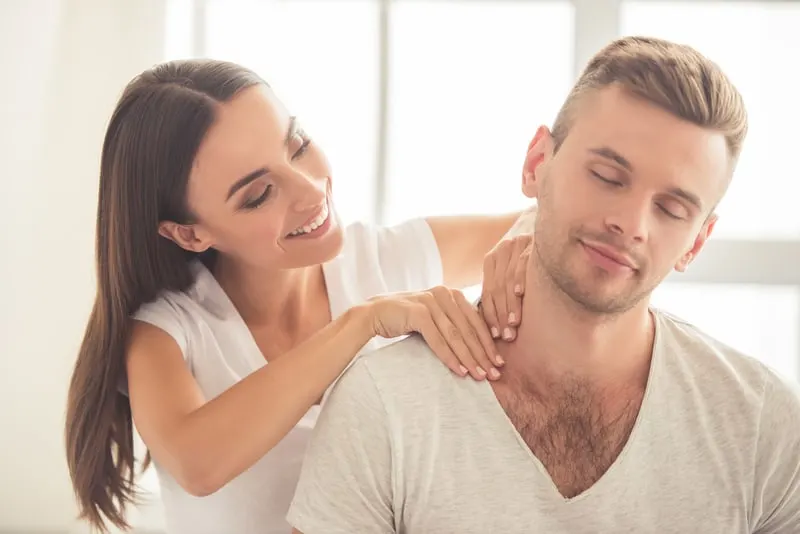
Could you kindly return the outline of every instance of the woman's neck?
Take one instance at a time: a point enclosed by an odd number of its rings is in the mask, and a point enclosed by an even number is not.
[[[329,301],[322,266],[318,265],[286,270],[263,270],[241,265],[219,258],[212,271],[219,284],[226,293],[247,325],[252,329],[257,329],[281,332],[291,337],[308,329],[311,322],[320,322],[316,319],[323,310],[329,322]]]

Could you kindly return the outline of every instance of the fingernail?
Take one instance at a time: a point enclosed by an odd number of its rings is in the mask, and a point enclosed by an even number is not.
[[[477,372],[479,376],[484,377],[486,376],[486,373],[479,365],[476,369]]]
[[[504,331],[504,339],[509,340],[510,340],[514,337],[510,328],[505,328]]]
[[[496,369],[492,368],[491,370],[490,368],[489,375],[490,379],[496,380],[497,379],[500,377],[500,374]]]
[[[497,328],[496,327],[492,327],[491,329],[491,333],[492,337],[496,339],[497,338],[499,337],[499,332]]]
[[[513,324],[516,323],[516,316],[514,312],[510,313],[508,319],[510,321],[508,322]]]
[[[498,356],[497,354],[496,359],[497,364],[502,366],[505,363],[503,359],[499,354]]]
[[[468,373],[468,369],[462,365],[459,368],[460,371],[462,376],[466,376]]]
[[[522,288],[520,284],[516,285],[514,289],[515,293],[515,294],[520,295],[522,294]]]

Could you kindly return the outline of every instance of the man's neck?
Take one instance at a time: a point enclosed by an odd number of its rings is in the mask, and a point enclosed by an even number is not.
[[[625,312],[616,315],[600,316],[584,309],[565,294],[543,273],[533,266],[529,270],[522,308],[523,322],[514,341],[502,347],[509,371],[524,374],[527,383],[544,391],[566,380],[577,380],[601,387],[622,387],[646,384],[655,331],[655,326],[646,301]]]

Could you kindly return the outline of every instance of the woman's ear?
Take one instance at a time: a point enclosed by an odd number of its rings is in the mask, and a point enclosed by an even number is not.
[[[201,231],[194,225],[187,225],[169,221],[164,221],[159,224],[158,233],[163,237],[172,241],[182,248],[188,251],[198,253],[204,252],[211,247],[213,243],[209,236],[205,235],[206,232]]]

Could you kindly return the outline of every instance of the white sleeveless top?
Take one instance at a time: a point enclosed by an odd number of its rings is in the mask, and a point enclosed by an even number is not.
[[[168,534],[288,534],[292,531],[285,518],[298,481],[301,463],[320,408],[315,405],[291,432],[256,464],[214,494],[201,498],[190,495],[164,470],[154,461],[159,480]],[[243,320],[214,277],[200,262],[195,265],[196,281],[185,293],[167,293],[140,308],[133,317],[159,327],[173,337],[183,352],[187,364],[207,399],[215,397],[267,363]],[[336,318],[349,308],[375,295],[392,292],[422,290],[443,283],[441,257],[430,228],[424,219],[415,219],[390,228],[373,227],[359,223],[346,227],[344,247],[339,256],[323,266],[332,316]],[[374,338],[360,353],[369,352],[397,340]]]

